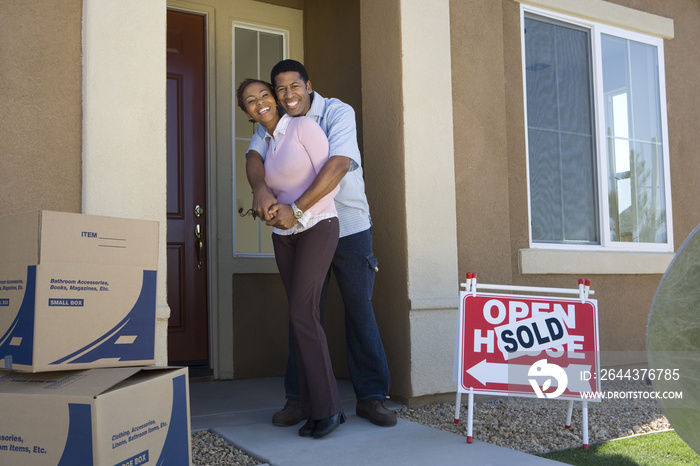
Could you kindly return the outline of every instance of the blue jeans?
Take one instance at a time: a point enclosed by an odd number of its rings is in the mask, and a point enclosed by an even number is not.
[[[375,318],[373,306],[371,301],[375,277],[375,267],[379,264],[372,251],[372,228],[340,239],[330,267],[338,282],[345,309],[345,326],[349,374],[358,401],[383,400],[388,395],[390,383],[390,375],[385,353]],[[285,376],[285,390],[287,399],[299,400],[299,392],[297,362],[294,347],[294,336],[290,325],[289,338],[289,354]],[[320,301],[321,319],[324,311],[327,290],[330,274],[329,270],[324,285]]]

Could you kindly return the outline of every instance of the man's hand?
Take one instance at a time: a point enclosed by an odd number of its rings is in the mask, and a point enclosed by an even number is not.
[[[269,213],[271,216],[271,220],[265,222],[267,225],[281,229],[288,230],[298,223],[298,219],[294,217],[291,205],[287,204],[275,204],[269,209]]]

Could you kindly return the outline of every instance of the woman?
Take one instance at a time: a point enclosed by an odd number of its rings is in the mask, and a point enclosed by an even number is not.
[[[338,243],[339,229],[334,199],[338,187],[304,212],[298,209],[295,202],[310,185],[328,158],[328,141],[323,131],[311,118],[280,116],[272,88],[267,82],[246,78],[237,89],[238,105],[250,119],[264,126],[271,143],[264,158],[264,181],[277,198],[277,203],[269,210],[273,216],[282,209],[292,209],[298,222],[287,230],[273,228],[272,238],[276,261],[288,297],[290,321],[294,332],[299,374],[300,398],[303,416],[308,419],[298,434],[303,437],[323,438],[345,421],[337,385],[332,368],[325,333],[320,322],[319,305],[323,282]]]

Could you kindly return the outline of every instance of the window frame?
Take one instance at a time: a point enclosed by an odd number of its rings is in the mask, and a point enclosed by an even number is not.
[[[232,205],[236,206],[237,189],[236,158],[243,156],[236,153],[236,141],[250,141],[250,137],[242,137],[236,134],[236,117],[241,118],[236,96],[236,88],[238,84],[235,80],[236,72],[235,68],[236,38],[236,28],[244,29],[256,32],[278,35],[282,37],[282,59],[290,58],[290,30],[266,26],[245,21],[232,21],[231,30],[231,45],[232,75],[233,79],[232,86],[232,111],[231,116],[233,159],[232,168]],[[258,252],[238,251],[237,222],[243,220],[234,207],[233,223],[232,228],[233,237],[232,242],[233,258],[258,258],[269,259],[274,258],[274,252],[260,252],[263,230],[263,225],[260,219],[256,219],[258,231]],[[258,67],[259,79],[269,80]],[[258,34],[258,50],[260,46]]]
[[[534,250],[539,249],[570,251],[605,252],[606,251],[643,253],[648,252],[665,253],[674,251],[673,227],[667,109],[664,57],[664,44],[662,38],[602,23],[544,9],[520,4],[520,21],[522,73],[526,165],[527,175],[528,235],[529,247]],[[591,94],[593,98],[594,138],[596,173],[596,196],[598,204],[598,224],[600,244],[586,244],[534,242],[532,236],[532,215],[530,181],[529,143],[527,107],[527,100],[525,26],[525,17],[537,17],[577,28],[583,28],[589,31],[591,40],[590,47],[591,51],[592,83]],[[622,242],[611,240],[608,192],[608,162],[609,158],[605,126],[605,114],[601,49],[601,38],[603,34],[651,45],[657,48],[657,61],[659,88],[659,100],[663,154],[662,159],[664,171],[664,191],[666,202],[666,227],[667,241],[663,243]]]

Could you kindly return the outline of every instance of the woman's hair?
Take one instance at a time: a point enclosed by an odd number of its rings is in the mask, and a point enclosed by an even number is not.
[[[245,78],[239,85],[236,92],[237,102],[238,106],[245,112],[247,112],[243,98],[243,94],[246,88],[251,84],[255,83],[259,83],[265,85],[270,91],[274,99],[275,94],[273,90],[271,85],[267,82],[259,79],[249,78]]]

